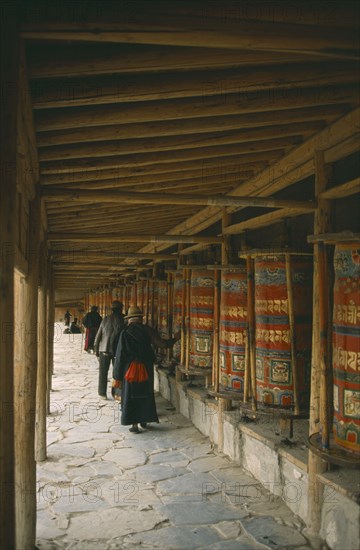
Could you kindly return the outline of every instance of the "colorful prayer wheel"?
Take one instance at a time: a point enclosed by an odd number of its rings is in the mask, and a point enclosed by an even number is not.
[[[173,300],[172,304],[173,324],[173,333],[175,334],[181,331],[183,323],[183,294],[185,291],[185,285],[183,276],[183,272],[175,272],[173,280]],[[180,362],[181,354],[181,341],[179,340],[174,344],[173,349],[173,356],[176,361]]]
[[[149,325],[155,328],[158,328],[158,281],[154,279],[150,281],[149,290],[149,302],[148,321]]]
[[[137,285],[136,283],[132,283],[130,290],[129,307],[134,307],[136,304],[137,306]]]
[[[213,356],[214,305],[214,271],[203,269],[192,268],[191,273],[190,300],[190,341],[189,368],[212,368]]]
[[[167,280],[159,280],[158,283],[158,329],[159,333],[162,338],[169,338],[168,329],[168,284]]]
[[[146,281],[144,280],[139,280],[137,283],[136,287],[137,297],[137,307],[139,307],[144,314],[145,299],[145,295]]]
[[[245,267],[236,269],[222,270],[221,275],[220,302],[220,323],[219,346],[220,378],[219,385],[222,390],[243,392],[245,369],[245,348],[247,340],[247,273]]]
[[[288,407],[297,403],[301,409],[306,409],[309,400],[312,333],[312,294],[313,264],[312,257],[299,255],[288,255],[288,262],[284,254],[255,256],[255,344],[257,401],[264,404]],[[294,388],[294,375],[297,383]],[[293,326],[291,322],[292,315],[294,320]]]
[[[360,378],[359,374],[360,366],[360,250],[342,248],[339,244],[335,249],[334,260],[335,279],[334,283],[333,322],[333,358],[334,421],[333,428],[335,442],[341,447],[360,454]]]

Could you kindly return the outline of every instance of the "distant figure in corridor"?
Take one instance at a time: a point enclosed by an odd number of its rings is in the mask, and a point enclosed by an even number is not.
[[[70,325],[70,318],[72,315],[69,311],[68,309],[64,315],[65,322],[65,326],[69,327]]]
[[[110,363],[113,362],[120,333],[124,326],[123,304],[116,300],[111,304],[112,314],[108,315],[102,320],[94,342],[94,351],[99,358],[99,370],[98,393],[101,398],[107,399],[107,380]]]
[[[73,321],[70,326],[69,332],[72,334],[81,334],[81,330],[77,323],[78,319],[75,317]]]
[[[157,414],[154,393],[154,365],[155,355],[152,345],[162,348],[170,348],[179,338],[178,336],[167,340],[161,338],[157,331],[149,326],[141,323],[143,315],[139,307],[130,307],[126,317],[128,324],[121,333],[116,352],[113,377],[123,389],[121,398],[122,406],[121,425],[131,425],[130,432],[139,433],[138,422],[142,428],[146,428],[148,422],[159,422]]]
[[[86,314],[82,320],[82,323],[86,329],[85,334],[85,343],[84,350],[90,353],[94,348],[94,341],[102,320],[102,318],[98,312],[98,306],[92,306],[91,311]]]

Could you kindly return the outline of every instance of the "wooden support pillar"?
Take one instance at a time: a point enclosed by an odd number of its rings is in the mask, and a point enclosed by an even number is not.
[[[23,315],[24,330],[22,345],[24,353],[23,362],[19,367],[16,379],[15,392],[17,430],[15,440],[16,472],[16,547],[25,550],[34,550],[36,535],[36,475],[35,450],[34,442],[35,438],[35,419],[37,364],[38,351],[37,344],[38,292],[39,270],[39,248],[40,226],[39,221],[41,216],[40,201],[37,196],[30,204],[28,271],[26,279]]]
[[[185,311],[185,332],[186,336],[185,341],[185,367],[188,372],[190,365],[190,336],[191,338],[190,329],[190,318],[191,296],[191,269],[185,269],[185,294],[186,298]]]
[[[2,6],[0,22],[1,57],[0,64],[2,91],[0,135],[0,262],[0,334],[1,338],[0,353],[0,378],[1,382],[0,403],[0,537],[2,548],[8,550],[15,548],[15,531],[14,432],[14,331],[14,279],[15,233],[17,218],[13,215],[16,210],[17,118],[18,98],[18,37],[16,29],[16,4],[7,3]]]
[[[52,265],[50,260],[48,260],[48,269],[47,274],[48,274],[47,297],[47,387],[46,396],[47,400],[46,405],[47,414],[50,414],[50,394],[52,387],[52,377],[54,369],[54,362],[53,358],[54,352],[54,335],[55,313],[54,293],[53,274]]]
[[[47,284],[48,280],[47,273],[47,264],[45,247],[44,243],[41,243],[39,260],[40,262],[40,273],[38,293],[38,321],[37,325],[38,331],[38,348],[36,396],[35,442],[35,457],[37,462],[45,461],[46,457],[46,417],[47,387]]]
[[[215,337],[214,344],[216,344],[216,350],[214,347],[216,371],[217,392],[219,388],[220,370],[219,351],[219,334],[220,312],[221,276],[220,272],[216,282],[217,286],[217,298],[214,305],[216,309],[216,313],[214,317],[214,325]],[[231,410],[232,406],[231,400],[222,398],[218,398],[218,450],[222,452],[224,441],[224,430],[223,426],[224,422],[224,412]],[[231,256],[229,236],[225,236],[221,248],[221,262],[223,266],[229,264],[230,256]],[[224,208],[222,216],[222,232],[224,236],[225,229],[231,222],[231,216]]]
[[[296,351],[296,341],[295,320],[294,301],[292,284],[291,265],[291,258],[290,254],[285,254],[286,270],[286,275],[287,297],[288,301],[289,323],[290,334],[291,356],[291,366],[293,379],[294,397],[294,412],[296,416],[300,413],[299,394],[299,385],[297,364]]]
[[[254,277],[254,260],[248,255],[246,259],[247,267],[247,302],[248,324],[248,345],[247,356],[249,361],[246,367],[247,373],[246,384],[250,378],[250,384],[252,400],[252,406],[253,410],[257,410],[256,389],[256,357],[255,334],[255,300]]]
[[[168,273],[167,278],[167,322],[168,334],[168,338],[171,338],[173,334],[173,314],[172,310],[173,296],[173,282],[172,273]],[[169,348],[167,351],[167,359],[170,361],[173,355],[173,349]]]
[[[322,406],[320,389],[322,374],[321,372],[325,367],[321,359],[320,308],[319,294],[325,289],[319,289],[319,279],[322,260],[319,244],[314,244],[314,281],[313,304],[313,324],[312,347],[311,378],[310,412],[309,427],[309,435],[320,431],[320,411]],[[309,479],[307,528],[310,535],[318,536],[321,524],[321,512],[323,496],[323,485],[317,480],[317,475],[327,470],[327,463],[309,450]],[[320,198],[321,193],[326,190],[329,174],[325,164],[323,151],[315,151],[315,194],[318,201],[318,206],[314,218],[314,235],[329,232],[331,228],[331,201]]]

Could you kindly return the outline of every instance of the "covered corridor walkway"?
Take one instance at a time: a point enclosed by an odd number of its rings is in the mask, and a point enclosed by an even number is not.
[[[264,548],[312,548],[301,533],[304,525],[286,506],[281,498],[269,493],[237,464],[215,450],[211,445],[208,438],[199,433],[189,420],[177,413],[169,402],[158,396],[157,400],[160,424],[151,426],[140,434],[131,434],[126,426],[120,426],[118,403],[112,400],[99,401],[97,395],[97,358],[83,352],[82,335],[64,335],[59,327],[55,344],[53,387],[51,394],[51,413],[48,419],[48,459],[37,466],[37,546],[40,550],[65,549],[78,550],[144,548],[181,550],[205,548],[231,550],[252,550]]]

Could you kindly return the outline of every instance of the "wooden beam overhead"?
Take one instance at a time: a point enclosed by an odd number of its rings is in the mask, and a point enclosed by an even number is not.
[[[257,168],[259,163],[273,161],[279,159],[283,154],[283,150],[281,150],[250,153],[245,156],[233,155],[228,157],[218,158],[220,157],[188,161],[180,162],[171,162],[164,164],[159,162],[151,165],[131,167],[121,166],[107,169],[104,167],[96,170],[83,172],[77,171],[69,168],[66,172],[56,172],[52,174],[42,174],[40,178],[41,184],[48,184],[63,183],[67,182],[74,183],[85,181],[99,181],[111,177],[115,182],[120,181],[126,181],[131,185],[145,181],[161,181],[174,179],[179,180],[184,174],[184,177],[200,177],[205,178],[215,175],[224,178],[227,173],[238,171],[240,176],[251,166]]]
[[[300,208],[296,209],[291,209],[286,208],[275,211],[259,216],[234,224],[227,226],[224,231],[225,235],[239,234],[243,232],[248,230],[252,230],[267,226],[286,218],[290,217],[294,217],[300,215],[309,213],[309,212]]]
[[[66,250],[59,250],[53,249],[49,251],[49,255],[55,260],[59,260],[62,258],[67,261],[77,261],[82,259],[85,261],[92,259],[99,261],[106,259],[110,259],[114,262],[119,259],[148,259],[156,261],[167,260],[176,260],[177,254],[149,253],[131,253],[127,252],[98,250],[99,251],[83,250],[76,250],[72,249]]]
[[[156,14],[156,17],[144,18],[144,13],[132,14],[130,23],[124,16],[120,21],[98,19],[94,21],[81,20],[81,25],[70,16],[67,21],[55,19],[31,22],[31,18],[23,24],[21,33],[24,38],[40,40],[70,40],[74,41],[128,43],[171,46],[202,47],[216,49],[258,50],[276,52],[293,52],[326,57],[337,57],[347,59],[356,59],[358,55],[358,37],[356,29],[329,28],[310,25],[298,25],[274,22],[270,25],[265,21],[231,19],[226,22],[216,18],[191,17],[191,12],[185,16]]]
[[[46,187],[42,189],[42,197],[46,200],[53,198],[57,200],[100,202],[120,203],[127,202],[139,204],[149,203],[160,204],[167,204],[200,205],[204,206],[207,205],[223,207],[228,206],[238,207],[251,206],[269,208],[301,208],[311,211],[316,208],[316,204],[308,202],[276,199],[269,197],[251,197],[253,196],[241,197],[228,195],[222,196],[186,195],[167,195],[163,193],[144,193],[105,191],[93,191],[77,190],[71,191],[50,189]]]
[[[149,235],[145,234],[133,235],[122,234],[114,235],[109,234],[101,235],[93,235],[77,233],[53,233],[49,232],[47,235],[47,240],[51,242],[59,241],[66,242],[77,242],[100,243],[142,242],[156,242],[179,243],[196,243],[221,244],[223,238],[219,237],[200,236],[168,235]]]
[[[207,98],[208,103],[212,96],[220,96],[225,102],[228,95],[263,90],[281,89],[286,90],[294,88],[299,90],[316,86],[344,85],[358,82],[357,62],[340,62],[331,64],[317,63],[298,65],[294,64],[281,66],[259,66],[254,71],[254,66],[229,70],[183,72],[177,73],[131,75],[124,78],[123,73],[120,77],[111,76],[94,79],[81,79],[62,82],[60,89],[58,80],[38,81],[32,85],[32,97],[34,108],[39,109],[104,104],[129,103],[195,97]]]
[[[356,177],[350,181],[344,183],[328,189],[320,193],[320,199],[338,199],[355,194],[360,193],[360,177]]]
[[[165,101],[153,101],[107,105],[103,105],[61,109],[43,109],[35,112],[36,132],[109,125],[171,120],[215,116],[222,116],[271,111],[284,110],[291,108],[313,107],[325,105],[344,104],[356,104],[359,96],[358,86],[354,85],[340,86],[331,86],[286,90],[278,89],[261,91],[254,93],[240,91],[226,95],[226,102],[221,96],[215,96],[195,98],[173,99]]]
[[[46,86],[45,79],[71,79],[72,95],[81,93],[78,84],[79,75],[85,84],[82,88],[83,92],[92,88],[90,77],[98,75],[126,75],[126,80],[138,74],[156,74],[168,72],[174,72],[217,70],[230,69],[255,65],[264,66],[304,62],[309,60],[308,56],[294,52],[283,52],[274,57],[273,52],[244,50],[239,54],[239,50],[230,50],[186,47],[166,48],[154,46],[150,48],[146,46],[133,44],[82,44],[80,48],[75,48],[70,44],[49,43],[45,49],[42,44],[30,42],[28,48],[29,70],[29,78],[36,81],[31,86],[36,98],[38,94],[42,95],[40,88],[44,85],[44,92],[50,90]],[[313,56],[310,61],[322,60],[322,56]],[[102,94],[105,90],[98,79]],[[37,84],[41,80],[41,85]]]
[[[42,132],[37,133],[37,143],[39,147],[77,143],[109,141],[121,139],[142,138],[166,136],[177,136],[234,130],[241,130],[301,122],[320,121],[330,121],[344,114],[347,106],[340,104],[284,110],[237,115],[190,119],[184,119],[127,124],[114,124],[110,126],[101,126]]]
[[[83,172],[88,171],[96,171],[100,169],[115,169],[119,167],[135,167],[153,165],[159,163],[165,164],[169,163],[172,164],[176,161],[181,163],[192,160],[210,159],[238,155],[247,155],[252,153],[281,150],[292,147],[302,141],[301,135],[291,136],[223,146],[219,146],[192,148],[172,151],[166,151],[147,153],[137,153],[130,155],[125,155],[103,157],[94,159],[93,158],[71,159],[64,161],[50,161],[41,163],[41,170],[42,174],[53,174],[66,173],[70,170]],[[178,164],[178,170],[182,169]]]
[[[231,145],[291,136],[307,136],[318,131],[324,127],[323,122],[313,121],[271,126],[260,128],[203,134],[195,134],[184,136],[137,139],[124,139],[120,140],[40,148],[39,155],[40,161],[48,161],[84,158],[93,158],[122,155],[153,152],[182,150],[189,148],[201,148],[224,145]]]

